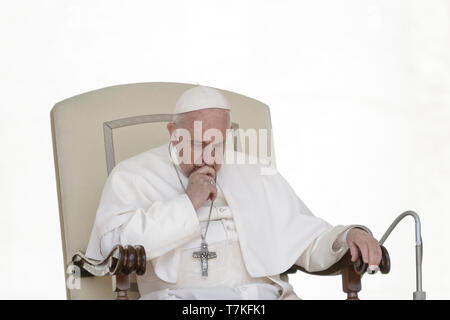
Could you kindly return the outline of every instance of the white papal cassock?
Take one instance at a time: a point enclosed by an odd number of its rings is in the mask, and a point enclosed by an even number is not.
[[[105,258],[115,244],[143,245],[146,249],[147,261],[146,275],[137,277],[139,291],[142,298],[153,299],[298,299],[286,277],[279,275],[296,263],[309,271],[323,270],[338,261],[348,249],[345,239],[349,229],[357,226],[371,233],[366,227],[358,225],[332,226],[322,219],[314,216],[279,173],[264,175],[260,164],[229,164],[224,164],[217,174],[218,195],[211,216],[211,220],[206,238],[209,250],[217,253],[217,257],[208,261],[208,278],[201,277],[200,260],[192,257],[192,251],[199,251],[201,241],[200,232],[205,233],[210,204],[209,200],[196,211],[178,179],[167,144],[137,155],[117,164],[108,177],[104,187],[86,254],[90,258],[99,260]],[[187,187],[188,180],[178,167],[183,184]]]

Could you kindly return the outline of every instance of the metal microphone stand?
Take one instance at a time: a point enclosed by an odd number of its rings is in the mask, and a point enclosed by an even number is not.
[[[379,242],[380,245],[384,245],[383,244],[392,231],[403,218],[409,215],[413,217],[415,221],[415,236],[416,248],[415,252],[416,256],[416,290],[413,294],[413,300],[426,300],[426,295],[425,291],[422,291],[422,265],[423,247],[423,243],[421,235],[421,225],[419,217],[417,213],[413,211],[405,211],[395,219],[383,236]]]

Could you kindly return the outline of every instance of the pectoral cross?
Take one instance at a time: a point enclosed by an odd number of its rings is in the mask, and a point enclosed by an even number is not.
[[[206,242],[202,241],[201,246],[201,250],[199,251],[193,252],[193,258],[200,258],[202,274],[202,277],[207,277],[208,275],[208,259],[216,258],[217,257],[216,252],[210,252],[208,251],[208,247]]]

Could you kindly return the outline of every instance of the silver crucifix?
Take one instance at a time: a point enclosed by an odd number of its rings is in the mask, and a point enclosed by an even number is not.
[[[193,258],[200,258],[201,263],[202,277],[207,277],[208,275],[208,259],[216,258],[217,257],[216,252],[209,252],[208,249],[207,243],[203,241],[201,244],[201,250],[199,251],[193,252]]]

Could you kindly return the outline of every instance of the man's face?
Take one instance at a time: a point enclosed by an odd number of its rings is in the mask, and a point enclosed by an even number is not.
[[[180,168],[185,176],[190,176],[190,174],[201,167],[206,165],[214,168],[216,172],[220,169],[225,149],[226,137],[226,132],[230,127],[230,115],[228,110],[216,108],[205,109],[184,113],[180,120],[177,124],[170,122],[167,126],[173,145],[177,146],[178,153],[180,161]]]

